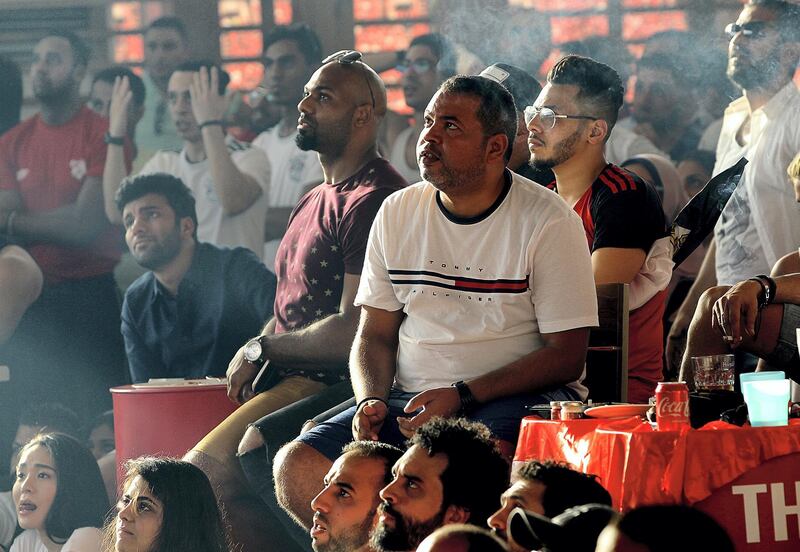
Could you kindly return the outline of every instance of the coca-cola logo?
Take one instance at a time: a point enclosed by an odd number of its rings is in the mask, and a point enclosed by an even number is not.
[[[689,405],[687,400],[675,400],[668,397],[660,397],[658,401],[657,400],[656,411],[657,417],[677,417],[688,418],[689,414]]]

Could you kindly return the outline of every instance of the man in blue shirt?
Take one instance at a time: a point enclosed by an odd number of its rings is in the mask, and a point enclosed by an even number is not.
[[[122,329],[132,380],[137,383],[163,377],[194,378],[224,375],[229,361],[244,341],[256,334],[272,313],[275,294],[276,279],[251,251],[243,248],[228,249],[198,242],[196,237],[197,221],[194,197],[180,179],[164,173],[154,173],[125,180],[117,193],[116,203],[122,214],[126,241],[132,255],[148,272],[136,280],[127,290],[122,311]]]

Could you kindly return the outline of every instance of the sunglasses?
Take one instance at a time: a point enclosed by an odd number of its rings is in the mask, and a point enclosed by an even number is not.
[[[753,22],[740,25],[735,23],[728,24],[725,28],[724,32],[731,39],[735,36],[740,33],[745,37],[758,39],[766,35],[766,31],[769,25],[765,22]]]
[[[344,65],[352,65],[359,63],[366,84],[370,94],[373,110],[376,106],[375,99],[367,74],[367,70],[363,61],[362,61],[362,53],[355,50],[342,50],[329,56],[322,60],[322,66],[328,63],[335,62]]]
[[[396,68],[399,72],[404,73],[410,69],[413,69],[415,73],[419,74],[427,72],[433,68],[434,64],[431,60],[421,58],[410,62],[406,61],[401,62],[396,65]]]
[[[526,106],[524,112],[525,122],[528,126],[538,115],[542,125],[547,129],[553,129],[558,119],[578,119],[597,120],[598,117],[583,115],[575,115],[557,114],[551,108],[544,107]]]

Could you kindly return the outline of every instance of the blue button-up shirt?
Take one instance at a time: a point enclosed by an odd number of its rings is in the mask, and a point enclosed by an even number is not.
[[[259,334],[264,324],[272,315],[276,284],[275,277],[252,252],[244,248],[226,249],[203,243],[198,243],[189,269],[179,285],[177,295],[173,296],[159,283],[152,272],[148,272],[135,281],[126,292],[122,313],[122,332],[133,382],[145,382],[151,378],[199,378],[224,375],[231,358],[248,339]]]

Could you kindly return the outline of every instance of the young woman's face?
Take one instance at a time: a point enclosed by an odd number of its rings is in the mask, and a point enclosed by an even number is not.
[[[141,476],[136,475],[125,488],[123,496],[117,505],[118,513],[116,518],[115,547],[116,552],[146,552],[150,550],[160,531],[163,517],[163,504],[152,493],[148,484]]]
[[[56,496],[58,480],[56,467],[48,448],[38,445],[24,450],[19,459],[16,469],[16,477],[12,492],[19,524],[24,529],[45,529],[45,521]]]

